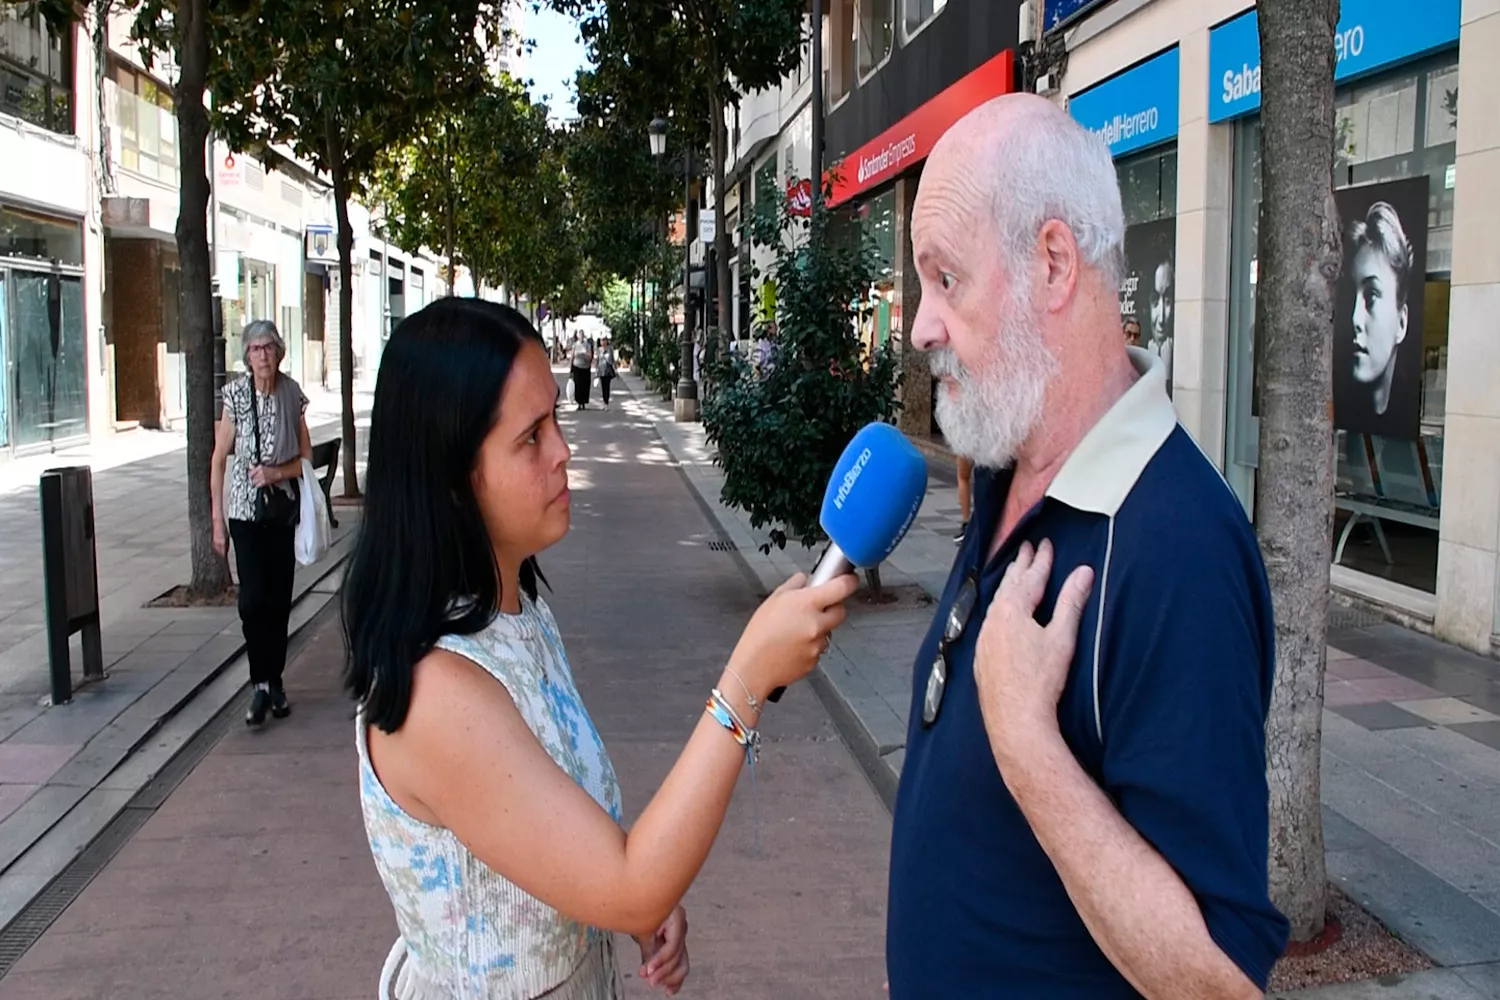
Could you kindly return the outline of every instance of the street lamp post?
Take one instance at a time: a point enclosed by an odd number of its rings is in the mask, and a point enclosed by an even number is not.
[[[694,345],[691,277],[691,234],[688,230],[692,193],[691,151],[685,149],[683,154],[685,191],[684,218],[683,323],[679,378],[676,388],[674,409],[677,422],[694,422],[699,416],[697,381],[694,376]],[[653,156],[660,157],[665,154],[667,127],[666,120],[658,116],[649,124],[648,131]]]

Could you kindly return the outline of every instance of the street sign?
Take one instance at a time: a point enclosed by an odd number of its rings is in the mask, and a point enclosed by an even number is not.
[[[699,212],[699,240],[705,244],[712,243],[716,238],[716,214],[712,207],[705,206]]]
[[[1077,20],[1092,9],[1101,5],[1108,0],[1046,0],[1044,7],[1044,31],[1050,32]]]
[[[235,187],[242,184],[244,175],[243,163],[237,158],[233,152],[229,152],[217,163],[215,175],[215,184],[219,187]]]

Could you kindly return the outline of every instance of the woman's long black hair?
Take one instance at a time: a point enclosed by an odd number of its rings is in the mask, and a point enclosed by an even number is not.
[[[343,621],[348,659],[344,684],[364,709],[368,722],[389,733],[400,729],[408,712],[415,666],[443,634],[472,634],[485,628],[499,612],[502,583],[471,479],[482,443],[498,417],[500,396],[521,348],[528,340],[542,345],[542,338],[521,314],[508,306],[476,299],[443,298],[403,320],[393,332],[381,359],[372,409],[364,512],[343,590]],[[527,560],[520,571],[520,588],[534,600],[540,574],[534,560]]]

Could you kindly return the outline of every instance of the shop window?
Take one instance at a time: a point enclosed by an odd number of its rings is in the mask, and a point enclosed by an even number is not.
[[[755,170],[754,178],[755,190],[755,204],[757,213],[768,211],[776,202],[776,196],[779,190],[778,177],[779,162],[774,153]]]
[[[72,31],[60,36],[50,31],[35,5],[0,5],[0,113],[9,114],[45,129],[62,134],[71,134],[74,130],[72,106],[73,86]]]
[[[41,261],[57,261],[65,265],[79,267],[83,266],[83,242],[81,228],[78,223],[13,208],[0,208],[0,258],[13,257],[29,258]]]
[[[1120,159],[1116,164],[1126,223],[1124,246],[1127,271],[1120,291],[1121,327],[1132,346],[1140,346],[1161,358],[1165,371],[1169,393],[1173,385],[1175,331],[1177,158],[1175,146]]]
[[[793,89],[800,87],[808,78],[811,66],[811,40],[814,36],[812,30],[811,20],[810,16],[805,16],[802,20],[802,40],[799,50],[799,57],[797,63],[792,72]]]
[[[1333,559],[1347,567],[1429,593],[1435,589],[1446,407],[1448,316],[1452,247],[1457,71],[1454,55],[1337,91],[1337,146],[1335,181],[1344,218],[1345,265],[1336,297],[1334,381],[1337,468]],[[1230,387],[1227,476],[1248,508],[1253,496],[1258,434],[1254,394],[1254,327],[1261,164],[1259,120],[1251,117],[1237,125],[1232,259]],[[1407,252],[1423,257],[1404,268]]]
[[[905,33],[908,38],[916,33],[945,8],[948,0],[903,0],[904,15],[903,22]]]
[[[106,107],[118,141],[114,145],[120,167],[175,187],[179,179],[179,155],[177,147],[177,127],[170,88],[119,59],[111,59],[110,75],[106,83]]]
[[[894,12],[895,0],[858,0],[859,19],[858,38],[859,74],[861,78],[868,76],[881,66],[891,53],[894,39]]]
[[[825,63],[827,103],[831,106],[843,100],[853,88],[855,72],[856,0],[833,0],[827,21],[827,56]]]

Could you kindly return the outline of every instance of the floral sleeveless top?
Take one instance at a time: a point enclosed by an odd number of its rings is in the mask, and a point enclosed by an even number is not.
[[[369,761],[366,724],[362,712],[356,720],[363,816],[374,860],[394,907],[415,987],[402,992],[409,997],[484,1000],[527,1000],[543,996],[560,1000],[609,1000],[620,995],[609,932],[581,925],[531,896],[474,857],[450,830],[430,826],[406,814],[386,793]],[[621,795],[613,766],[575,686],[555,619],[544,601],[523,598],[520,615],[499,615],[483,631],[469,636],[446,635],[436,645],[470,659],[505,685],[520,713],[551,758],[617,821],[622,819]]]

